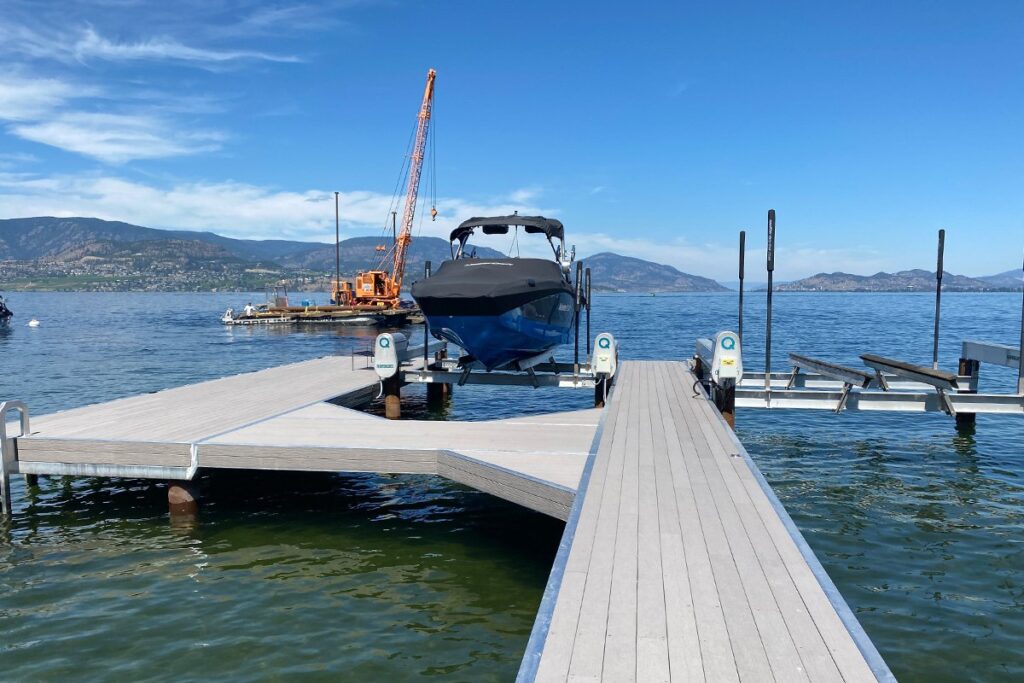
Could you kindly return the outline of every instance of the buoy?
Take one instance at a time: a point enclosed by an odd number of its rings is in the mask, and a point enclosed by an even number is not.
[[[37,319],[33,318],[28,322],[28,326],[31,327],[37,327],[41,324],[40,323]]]

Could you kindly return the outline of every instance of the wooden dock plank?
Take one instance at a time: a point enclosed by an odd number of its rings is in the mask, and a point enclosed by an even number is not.
[[[761,484],[743,458],[732,458],[729,463],[746,492],[750,507],[757,512],[763,524],[764,532],[772,542],[772,546],[805,606],[805,613],[794,610],[785,612],[792,628],[805,633],[810,630],[804,622],[805,615],[811,619],[843,680],[873,680],[877,678],[835,608],[825,595],[821,584],[792,538],[785,524],[761,488]],[[798,643],[802,657],[812,672],[821,667],[820,676],[827,681],[828,666],[821,648],[806,646],[814,639],[809,633],[807,640]],[[739,446],[729,429],[720,429],[716,432],[717,438],[724,448],[736,450]],[[722,421],[709,404],[705,402],[700,407],[710,422]],[[867,641],[864,646],[874,648]]]
[[[801,604],[780,605],[768,582],[747,531],[741,522],[740,515],[726,479],[737,479],[732,471],[720,469],[720,464],[733,457],[710,432],[715,426],[706,416],[695,411],[694,405],[705,400],[680,392],[681,382],[673,382],[676,392],[675,405],[680,407],[696,447],[697,461],[708,483],[708,492],[721,524],[722,536],[737,571],[735,577],[741,587],[739,593],[747,603],[768,664],[776,680],[806,680],[807,676],[797,649],[788,631],[782,610],[804,609]],[[764,529],[753,529],[751,533],[763,535]],[[744,620],[745,627],[749,629],[749,624]],[[757,666],[762,663],[758,657]]]
[[[351,368],[349,357],[332,356],[218,379],[32,418],[33,435],[43,437],[53,433],[63,437],[150,441],[194,441],[308,404],[329,399],[363,387],[377,385],[377,377],[371,370]]]
[[[622,481],[619,493],[619,508],[612,555],[613,561],[601,675],[605,680],[636,681],[638,633],[637,624],[638,586],[637,582],[639,554],[638,537],[639,509],[639,472],[641,460],[638,456],[640,443],[639,436],[643,430],[642,417],[647,411],[648,394],[639,390],[631,401],[623,461]],[[642,386],[645,368],[641,367],[633,386],[638,389]],[[651,561],[645,552],[644,562]]]
[[[583,493],[562,580],[540,651],[536,680],[700,680],[857,681],[877,678],[861,651],[797,544],[798,533],[786,526],[755,473],[756,469],[705,398],[692,395],[693,375],[676,362],[623,362],[609,405],[609,422],[593,457],[590,483]]]
[[[655,426],[662,426],[656,416],[659,407],[657,393],[647,392],[648,405],[640,412],[638,448],[638,493],[637,554],[638,562],[636,578],[636,614],[637,634],[636,657],[636,676],[638,681],[667,682],[671,678],[668,648],[668,636],[661,527],[660,502],[656,477],[656,455],[654,447]],[[657,379],[652,365],[644,365],[644,380],[649,388]]]
[[[670,459],[666,427],[671,424],[667,389],[664,382],[657,382],[650,388],[657,404],[652,412],[652,447],[657,488],[662,560],[662,578],[664,590],[669,666],[672,679],[678,681],[705,681],[697,622],[681,528]]]
[[[581,515],[573,532],[572,546],[574,551],[568,559],[558,590],[557,607],[550,616],[547,635],[556,646],[544,651],[544,656],[537,666],[536,681],[563,681],[568,679],[574,643],[584,597],[586,582],[589,572],[589,561],[598,519],[595,514]],[[624,438],[626,414],[622,409],[622,402],[617,402],[608,406],[601,440],[591,465],[592,469],[585,497],[591,501],[600,501],[603,497],[609,461],[608,453],[618,441]]]

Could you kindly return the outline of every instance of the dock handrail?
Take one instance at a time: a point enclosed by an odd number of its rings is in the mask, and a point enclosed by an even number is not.
[[[24,402],[16,400],[0,401],[0,496],[4,513],[9,515],[12,509],[10,497],[10,472],[15,463],[14,447],[7,434],[7,413],[16,410],[20,412],[20,432],[19,436],[30,435],[30,420],[28,407]]]

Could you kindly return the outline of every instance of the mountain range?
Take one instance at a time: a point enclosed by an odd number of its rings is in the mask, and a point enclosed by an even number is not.
[[[836,292],[897,292],[934,291],[936,284],[936,272],[920,269],[914,269],[892,273],[882,272],[866,276],[841,272],[821,273],[799,280],[776,285],[776,291],[789,292],[829,291]],[[1021,271],[1017,270],[990,276],[972,278],[943,271],[942,291],[959,292],[1011,291],[1022,289]]]
[[[294,289],[322,289],[335,270],[335,245],[285,240],[250,240],[229,238],[210,232],[156,229],[94,218],[37,217],[0,220],[0,289],[90,290],[109,291],[144,290],[251,290],[284,280]],[[592,286],[595,291],[728,291],[713,280],[681,272],[670,266],[605,252],[583,260],[592,270]],[[344,277],[377,266],[381,257],[379,236],[346,238],[341,244],[341,270]],[[410,246],[406,265],[407,281],[416,278],[429,260],[435,267],[452,256],[448,241],[434,237],[416,237]],[[505,254],[483,246],[472,247],[480,258],[498,258]]]
[[[283,281],[293,289],[323,289],[335,270],[335,245],[288,240],[255,240],[230,238],[211,232],[157,229],[95,218],[33,217],[0,220],[0,289],[119,290],[252,290]],[[730,290],[712,279],[684,273],[671,266],[603,251],[581,260],[591,269],[593,290],[611,292],[717,292]],[[777,291],[841,291],[850,292],[933,291],[935,284],[934,273],[923,269],[865,275],[822,273],[796,281],[776,284]],[[1010,270],[1000,274],[974,278],[944,272],[943,288],[948,291],[1019,291],[1022,286],[1021,270]],[[341,244],[341,270],[344,277],[376,266],[380,261],[380,236],[346,238]],[[407,281],[415,280],[429,260],[436,266],[451,256],[449,242],[435,237],[416,237],[410,247],[406,266]],[[502,252],[476,245],[479,258],[502,258]]]

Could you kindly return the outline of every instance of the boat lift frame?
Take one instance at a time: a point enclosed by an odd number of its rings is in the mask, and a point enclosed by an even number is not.
[[[956,418],[957,428],[973,426],[977,414],[1024,414],[1024,301],[1022,297],[1020,347],[968,339],[962,342],[958,370],[956,374],[938,370],[938,350],[945,230],[939,230],[936,276],[936,295],[931,368],[873,354],[860,355],[867,369],[854,368],[829,361],[792,353],[788,357],[793,370],[788,373],[771,373],[771,276],[774,268],[775,212],[771,210],[768,217],[768,241],[767,270],[769,276],[765,344],[765,372],[741,372],[738,378],[715,382],[711,372],[719,350],[709,339],[698,339],[692,364],[708,395],[727,419],[731,420],[736,407],[771,409],[809,409],[830,410],[838,414],[846,410],[869,411],[941,412]],[[981,363],[1017,369],[1016,393],[979,393]],[[745,232],[741,230],[739,260],[741,284],[744,274]],[[743,300],[741,288],[739,304],[740,341],[742,339]]]

